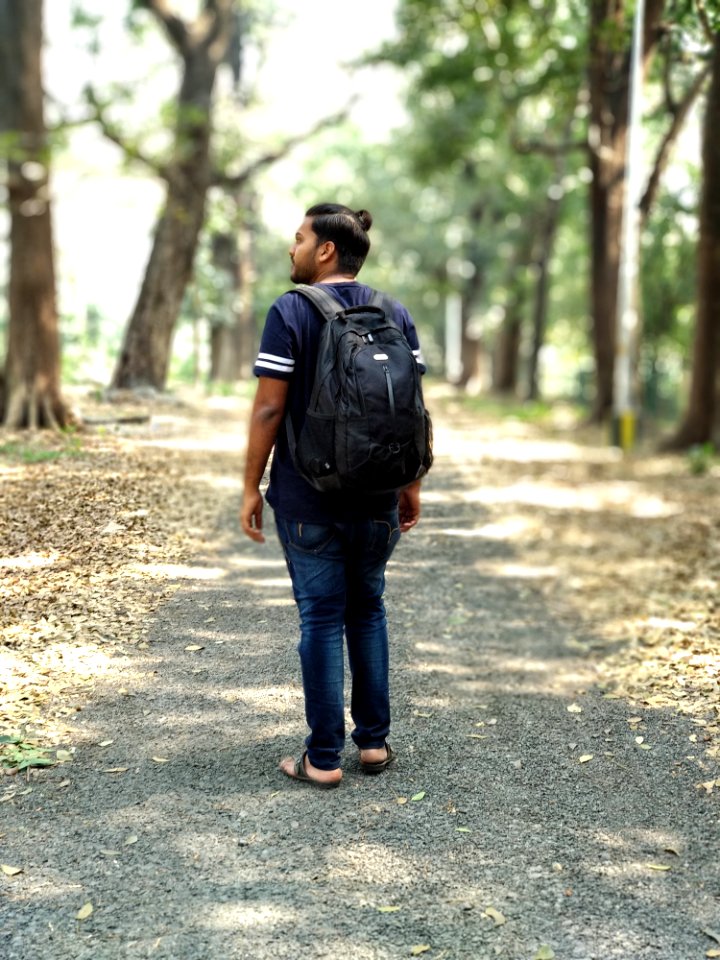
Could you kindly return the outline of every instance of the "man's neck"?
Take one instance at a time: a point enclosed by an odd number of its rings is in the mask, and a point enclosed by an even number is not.
[[[356,278],[352,275],[346,274],[333,273],[326,275],[322,275],[312,282],[326,284],[345,283],[354,282]]]

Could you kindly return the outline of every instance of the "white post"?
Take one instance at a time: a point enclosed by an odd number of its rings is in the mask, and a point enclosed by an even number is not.
[[[630,93],[628,127],[626,149],[626,179],[623,210],[617,306],[616,350],[614,371],[613,420],[614,442],[624,450],[631,448],[635,440],[637,412],[633,388],[633,372],[637,334],[639,321],[638,308],[640,223],[639,203],[641,198],[642,56],[645,0],[636,0],[630,68]]]
[[[445,369],[447,382],[455,384],[460,382],[462,374],[462,299],[458,293],[449,293],[446,298],[445,313]]]

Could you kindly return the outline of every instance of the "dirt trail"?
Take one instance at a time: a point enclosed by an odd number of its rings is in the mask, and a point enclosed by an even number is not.
[[[412,956],[458,960],[606,960],[699,960],[720,945],[719,821],[712,672],[688,667],[685,698],[672,697],[669,677],[656,689],[642,680],[620,624],[648,618],[648,598],[622,592],[606,570],[615,543],[618,578],[649,577],[641,551],[649,524],[655,543],[677,534],[676,498],[685,494],[685,522],[694,523],[695,500],[648,469],[621,463],[612,451],[541,433],[523,424],[472,421],[451,406],[437,415],[437,462],[425,487],[423,523],[402,542],[388,574],[388,608],[392,631],[393,743],[400,762],[380,778],[363,778],[352,750],[347,750],[343,786],[329,794],[288,782],[276,770],[278,757],[297,750],[305,733],[296,652],[297,620],[279,547],[271,538],[263,548],[242,539],[235,523],[243,411],[208,420],[181,413],[153,436],[138,433],[132,443],[172,444],[173,486],[196,498],[197,516],[214,515],[194,553],[165,571],[166,597],[147,618],[141,643],[116,644],[69,731],[72,760],[31,775],[0,780],[2,863],[23,871],[0,879],[0,956],[9,960],[109,960],[152,957],[167,960],[266,960],[299,956],[383,960]],[[697,585],[693,643],[715,644],[713,615]],[[704,553],[703,577],[714,578],[714,554]],[[667,557],[661,557],[659,579],[670,576]],[[638,646],[658,657],[659,642]],[[630,675],[641,694],[627,690]]]

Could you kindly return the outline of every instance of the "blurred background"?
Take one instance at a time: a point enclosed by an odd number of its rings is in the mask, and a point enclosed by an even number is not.
[[[372,250],[360,279],[405,301],[419,328],[431,376],[464,393],[500,398],[519,405],[570,404],[586,422],[610,425],[613,442],[630,446],[640,425],[669,449],[717,443],[720,420],[720,11],[717,0],[370,0],[357,4],[245,0],[0,0],[0,287],[0,329],[5,357],[0,407],[6,427],[66,425],[70,419],[64,391],[84,384],[109,399],[123,390],[159,395],[187,382],[214,392],[241,390],[252,382],[252,365],[267,308],[289,285],[288,247],[307,206],[326,199],[373,212]]]

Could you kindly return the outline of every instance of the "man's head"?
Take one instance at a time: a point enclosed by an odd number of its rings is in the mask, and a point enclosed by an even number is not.
[[[295,241],[290,250],[292,263],[291,280],[296,283],[313,283],[329,276],[338,275],[353,279],[360,270],[371,246],[367,233],[372,223],[372,215],[366,210],[355,211],[340,204],[317,204],[307,211],[303,222],[295,235]]]

